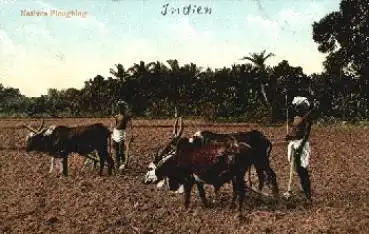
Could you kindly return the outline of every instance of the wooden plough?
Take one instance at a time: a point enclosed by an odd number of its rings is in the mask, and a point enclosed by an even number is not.
[[[248,196],[260,201],[266,204],[274,205],[277,204],[283,204],[289,206],[291,203],[291,201],[282,196],[275,197],[269,194],[259,191],[256,190],[251,187],[247,186],[245,186],[246,192]]]

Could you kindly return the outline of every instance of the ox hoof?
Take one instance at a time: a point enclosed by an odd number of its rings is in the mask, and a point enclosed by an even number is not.
[[[123,164],[121,165],[120,165],[118,169],[119,171],[123,171],[126,167],[127,166]]]
[[[175,194],[180,194],[184,193],[184,187],[182,184],[175,192]]]
[[[156,187],[160,189],[161,188],[165,185],[166,181],[166,179],[162,179],[164,180],[159,181],[156,186]]]
[[[288,191],[283,194],[286,199],[288,199],[292,197],[292,192],[290,191]]]
[[[231,203],[230,208],[232,210],[234,210],[236,208],[236,204],[235,203]]]

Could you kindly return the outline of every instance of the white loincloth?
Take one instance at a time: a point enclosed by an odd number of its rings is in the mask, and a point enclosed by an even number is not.
[[[311,151],[309,142],[307,141],[302,149],[300,156],[300,166],[304,168],[307,168],[309,164],[310,151]],[[288,145],[288,160],[291,164],[291,157],[297,148],[298,149],[301,144],[303,140],[301,139],[299,140],[292,140]]]
[[[119,130],[115,128],[114,128],[112,133],[112,137],[113,141],[118,142],[116,143],[120,143],[124,141],[125,139],[125,135],[126,135],[124,130]]]

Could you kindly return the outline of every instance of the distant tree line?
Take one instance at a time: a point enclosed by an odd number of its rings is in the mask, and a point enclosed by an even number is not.
[[[121,64],[116,64],[110,71],[111,77],[103,77],[99,75],[86,81],[82,89],[71,88],[63,90],[49,89],[47,94],[40,97],[25,97],[17,89],[0,85],[0,114],[5,115],[16,115],[33,116],[37,115],[58,116],[107,116],[112,114],[112,105],[119,99],[124,99],[129,103],[135,116],[157,118],[173,116],[174,106],[178,109],[182,115],[212,119],[218,118],[247,120],[264,119],[274,122],[286,120],[286,101],[290,103],[295,95],[307,95],[314,103],[320,118],[328,118],[332,117],[347,120],[368,119],[369,115],[369,16],[369,9],[367,1],[351,0],[342,0],[339,11],[330,13],[319,21],[313,23],[313,39],[317,44],[320,52],[327,54],[323,72],[319,74],[306,75],[301,67],[293,67],[285,59],[274,67],[266,66],[265,61],[275,54],[264,51],[244,57],[241,63],[218,69],[202,68],[193,63],[180,65],[176,59],[168,60],[164,63],[159,61],[148,63],[141,61],[127,69]]]

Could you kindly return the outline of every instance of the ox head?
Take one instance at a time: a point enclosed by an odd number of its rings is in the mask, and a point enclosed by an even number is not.
[[[44,120],[42,120],[42,122],[38,129],[32,128],[32,127],[28,125],[24,125],[24,127],[28,129],[30,131],[26,137],[26,150],[27,152],[32,151],[41,151],[45,150],[45,148],[46,138],[52,133],[53,129],[52,127],[50,128],[44,128]]]
[[[175,147],[183,132],[183,122],[181,117],[178,118],[175,118],[173,129],[173,133],[169,142],[160,150],[160,147],[156,152],[153,157],[153,161],[149,164],[147,168],[148,170],[144,177],[144,183],[149,184],[156,183],[158,187],[164,184],[160,183],[167,178],[172,178],[176,177],[176,162],[174,157],[175,153]],[[169,183],[172,184],[171,190],[175,190],[178,186],[173,182],[176,180],[170,180]]]

